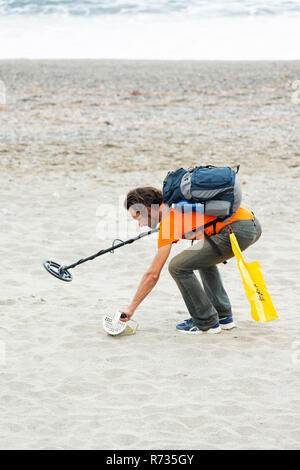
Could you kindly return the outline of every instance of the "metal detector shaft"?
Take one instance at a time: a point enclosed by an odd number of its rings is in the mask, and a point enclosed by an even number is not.
[[[63,266],[62,265],[61,270],[65,270],[72,269],[81,264],[90,260],[92,260],[106,253],[111,252],[111,253],[115,251],[115,250],[128,244],[130,244],[139,239],[152,234],[159,231],[159,228],[155,228],[157,229],[150,230],[146,232],[140,233],[137,237],[129,239],[125,241],[120,241],[120,243],[114,245],[114,244],[110,247],[106,249],[101,250],[97,253],[86,258],[80,260],[68,266]]]
[[[43,263],[44,268],[52,275],[57,278],[63,281],[68,282],[72,281],[72,274],[67,270],[74,268],[79,265],[90,260],[92,260],[104,254],[109,252],[113,253],[115,249],[117,249],[125,245],[130,244],[139,239],[152,234],[153,233],[159,231],[159,228],[157,228],[140,234],[136,237],[124,241],[117,239],[113,242],[112,246],[106,249],[101,250],[97,253],[86,258],[80,260],[68,266],[62,266],[58,263],[48,260]],[[117,244],[114,243],[117,241],[121,242]]]

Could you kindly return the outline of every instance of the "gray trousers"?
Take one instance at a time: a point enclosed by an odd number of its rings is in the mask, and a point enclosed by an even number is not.
[[[242,251],[257,241],[261,235],[262,231],[261,226],[257,218],[250,220],[244,220],[236,221],[229,225],[224,227],[219,233],[211,237],[220,249],[222,256],[218,254],[206,239],[201,240],[188,249],[175,256],[169,263],[169,271],[177,284],[188,310],[196,325],[203,330],[207,330],[218,323],[220,317],[224,317],[232,315],[231,304],[223,285],[219,271],[216,265],[233,257],[229,235],[229,227],[231,227],[236,237]],[[203,287],[193,271],[198,270],[202,281]]]

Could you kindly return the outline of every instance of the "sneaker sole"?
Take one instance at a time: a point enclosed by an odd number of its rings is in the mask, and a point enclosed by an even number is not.
[[[201,330],[195,331],[185,331],[180,329],[176,329],[178,332],[192,335],[203,334],[220,334],[222,331],[221,327],[218,327],[218,328],[206,330],[206,331]]]
[[[237,327],[234,322],[230,322],[232,323],[224,324],[225,325],[220,324],[221,329],[224,330],[229,330],[233,329]]]

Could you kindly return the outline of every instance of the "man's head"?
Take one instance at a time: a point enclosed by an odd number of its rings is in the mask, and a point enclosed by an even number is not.
[[[150,187],[139,187],[132,190],[127,194],[124,204],[125,207],[129,212],[133,219],[137,220],[140,227],[147,226],[151,228],[155,228],[159,221],[159,208],[163,201],[162,193],[158,188]]]

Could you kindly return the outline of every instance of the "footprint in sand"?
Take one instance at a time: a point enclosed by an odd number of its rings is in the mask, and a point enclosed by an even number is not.
[[[3,300],[0,300],[0,305],[5,305],[3,306],[12,305],[16,304],[16,301],[13,299],[7,299]]]
[[[103,376],[108,379],[118,379],[125,374],[126,374],[126,370],[122,369],[112,369],[104,372]]]

